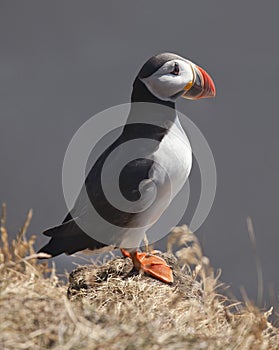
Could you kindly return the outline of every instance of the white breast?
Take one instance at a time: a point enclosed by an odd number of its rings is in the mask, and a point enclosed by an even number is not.
[[[162,140],[158,149],[153,155],[153,160],[158,163],[164,168],[168,175],[171,181],[172,199],[179,192],[185,183],[190,173],[192,165],[192,151],[190,143],[188,138],[180,124],[178,116],[167,134]],[[156,177],[155,172],[154,175]]]

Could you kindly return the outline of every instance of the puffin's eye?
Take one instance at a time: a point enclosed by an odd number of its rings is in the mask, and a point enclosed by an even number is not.
[[[179,65],[177,62],[175,62],[173,71],[170,73],[174,75],[179,75],[180,72]]]

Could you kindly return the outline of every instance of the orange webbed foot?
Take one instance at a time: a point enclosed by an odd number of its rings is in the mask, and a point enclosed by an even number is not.
[[[130,257],[132,260],[134,265],[137,270],[142,271],[166,283],[173,283],[173,275],[171,267],[166,263],[166,261],[158,256],[146,253],[140,252],[134,252],[130,253],[123,249],[121,249],[122,254],[126,257]]]

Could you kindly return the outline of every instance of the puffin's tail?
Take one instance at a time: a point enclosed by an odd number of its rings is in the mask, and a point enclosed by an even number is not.
[[[45,253],[53,257],[54,257],[63,253],[70,255],[82,250],[89,249],[94,250],[102,248],[106,246],[106,245],[93,239],[82,231],[80,227],[76,223],[73,219],[58,226],[49,229],[43,232],[44,235],[51,237],[50,241],[43,247],[37,253]]]

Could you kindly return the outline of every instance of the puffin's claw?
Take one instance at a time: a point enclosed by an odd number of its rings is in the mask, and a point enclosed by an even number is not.
[[[165,260],[159,257],[148,253],[138,252],[129,253],[127,250],[121,249],[122,254],[126,257],[130,257],[132,259],[134,266],[137,270],[142,271],[164,282],[169,283],[173,283],[173,277],[172,270]]]

